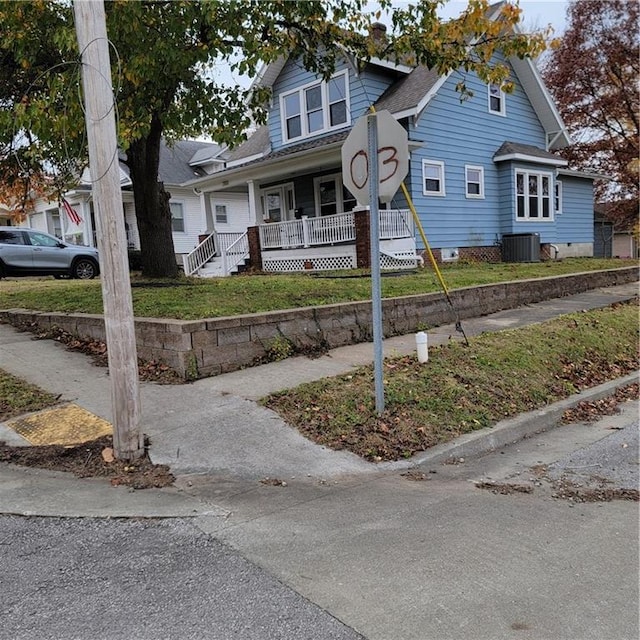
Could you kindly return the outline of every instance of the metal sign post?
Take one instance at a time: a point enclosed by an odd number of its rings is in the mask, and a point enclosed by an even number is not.
[[[408,133],[388,111],[381,111],[375,114],[364,116],[358,119],[341,150],[342,161],[343,183],[362,205],[370,205],[370,237],[372,284],[372,313],[374,349],[375,389],[377,414],[381,415],[384,410],[383,367],[383,341],[380,269],[379,201],[390,202],[408,171]]]
[[[367,115],[368,154],[370,160],[369,164],[370,236],[371,258],[372,296],[372,313],[374,348],[375,407],[379,417],[384,411],[383,364],[383,343],[380,260],[379,221],[378,195],[379,191],[378,180],[378,147],[377,114]]]

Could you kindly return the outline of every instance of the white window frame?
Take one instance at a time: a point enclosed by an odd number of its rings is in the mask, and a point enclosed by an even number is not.
[[[312,82],[280,95],[280,107],[282,138],[285,143],[292,142],[350,126],[351,122],[350,112],[349,77],[348,71],[346,69],[333,75],[330,80],[342,77],[344,79],[346,120],[342,123],[331,125],[330,120],[330,108],[332,104],[329,94],[329,82],[323,80]],[[321,93],[323,124],[322,128],[309,132],[305,96],[305,92],[315,87],[320,87]],[[285,109],[285,100],[289,97],[297,94],[298,98],[301,135],[289,137],[287,129],[287,115]]]
[[[340,213],[344,212],[344,204],[345,200],[344,195],[344,191],[347,189],[343,182],[341,173],[336,173],[315,177],[314,180],[314,193],[315,215],[319,217],[322,215],[320,189],[320,184],[324,182],[334,181],[336,192],[336,212]],[[358,206],[357,198],[354,195],[350,200],[354,200],[354,208]]]
[[[172,233],[186,233],[186,215],[185,206],[184,202],[180,201],[175,201],[171,200],[169,205],[171,212],[171,219]],[[181,210],[181,217],[175,217],[172,207],[179,206]],[[174,221],[178,221],[176,220],[181,220],[182,224],[182,229],[174,229]]]
[[[554,203],[553,176],[551,172],[538,171],[534,171],[523,169],[516,169],[514,173],[515,218],[516,222],[550,222],[554,220]],[[548,209],[549,215],[545,218],[543,214],[544,209],[543,205],[545,197],[542,193],[542,184],[545,177],[548,181],[548,194],[546,198],[548,201]],[[538,197],[538,216],[531,216],[530,205],[530,197]],[[538,193],[532,196],[529,192],[529,177],[536,176]],[[524,175],[524,180],[523,184],[525,193],[521,194],[518,193],[518,174]],[[524,197],[524,216],[518,216],[519,197]]]
[[[487,91],[488,109],[489,113],[502,116],[506,116],[506,95],[501,86],[496,83],[489,83],[487,86]],[[500,108],[497,110],[492,108],[492,98],[495,98],[499,100]],[[495,89],[498,89],[499,93],[495,94]]]
[[[422,179],[423,195],[428,196],[444,197],[446,195],[445,182],[445,163],[441,161],[427,159],[423,159],[422,164]],[[438,170],[438,179],[440,183],[440,189],[436,191],[427,190],[426,185],[426,180],[425,169],[427,166],[432,167],[436,167]]]
[[[557,215],[562,214],[563,208],[563,186],[562,181],[555,180],[554,185],[554,213]]]
[[[228,216],[229,214],[228,209],[228,205],[225,203],[214,203],[214,216],[215,224],[228,224]],[[218,208],[224,209],[224,217],[218,215]]]
[[[48,233],[63,240],[64,234],[64,224],[60,209],[56,207],[56,208],[47,209],[45,212],[45,221]],[[56,228],[55,219],[58,218],[58,227],[59,233],[56,233]]]
[[[269,221],[267,201],[266,198],[270,195],[278,195],[280,203],[281,222],[291,220],[295,218],[295,212],[296,204],[294,182],[287,182],[274,185],[260,190],[260,201],[263,214],[262,215],[264,221]]]
[[[485,199],[484,178],[484,167],[477,165],[465,165],[465,197],[469,199]],[[469,180],[469,171],[476,171],[479,173],[479,177],[478,181]],[[470,193],[469,188],[470,184],[479,184],[479,193]]]

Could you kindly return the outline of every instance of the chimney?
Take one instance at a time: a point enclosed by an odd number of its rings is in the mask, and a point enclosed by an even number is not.
[[[376,42],[383,42],[386,38],[387,26],[380,22],[376,22],[370,25],[370,37]]]

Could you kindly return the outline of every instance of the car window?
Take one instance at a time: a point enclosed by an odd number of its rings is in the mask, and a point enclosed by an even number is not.
[[[0,230],[0,243],[5,244],[20,245],[24,245],[24,238],[22,232],[18,231]]]
[[[59,245],[59,240],[48,235],[36,232],[30,232],[28,233],[31,244],[35,246],[53,247]]]

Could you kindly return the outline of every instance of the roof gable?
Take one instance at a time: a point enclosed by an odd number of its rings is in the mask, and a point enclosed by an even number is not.
[[[159,181],[169,184],[181,184],[205,174],[199,167],[204,164],[203,160],[208,157],[215,158],[223,151],[218,144],[192,140],[183,140],[168,144],[163,142],[160,149],[160,160],[158,174]]]

